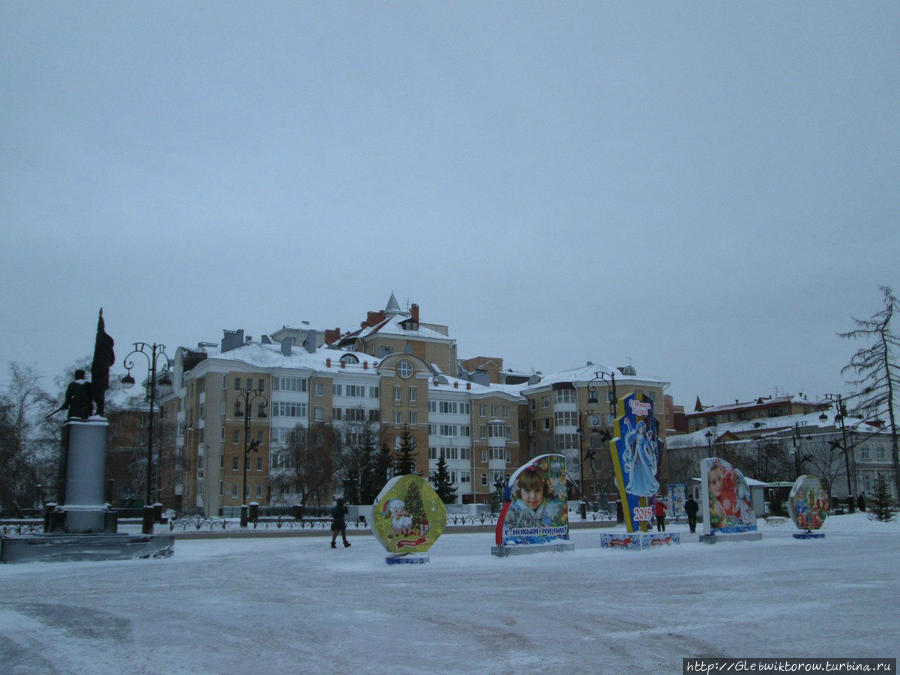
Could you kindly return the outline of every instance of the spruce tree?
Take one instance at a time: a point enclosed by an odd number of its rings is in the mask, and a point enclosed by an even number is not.
[[[443,503],[450,504],[455,502],[457,491],[450,479],[450,474],[447,465],[446,460],[442,454],[439,460],[437,470],[431,475],[431,482],[434,487],[436,492]]]
[[[422,532],[422,526],[428,523],[427,517],[419,488],[418,484],[414,479],[409,485],[404,500],[405,507],[412,519],[413,529],[418,532]]]
[[[394,476],[412,474],[415,472],[416,462],[414,440],[408,426],[404,425],[400,433],[400,447],[395,458],[394,471]]]
[[[883,476],[879,475],[873,498],[873,502],[869,508],[870,517],[882,522],[888,522],[894,519],[894,510],[891,495],[886,482]]]

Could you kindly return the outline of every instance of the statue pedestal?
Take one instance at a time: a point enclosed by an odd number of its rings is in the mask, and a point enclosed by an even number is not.
[[[66,503],[57,509],[65,513],[64,532],[74,534],[101,533],[105,532],[108,509],[104,499],[105,461],[109,423],[104,417],[93,417],[87,420],[69,419],[66,423],[68,430],[68,438],[65,495]]]

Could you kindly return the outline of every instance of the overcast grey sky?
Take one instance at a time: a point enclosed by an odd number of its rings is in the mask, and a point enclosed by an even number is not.
[[[190,347],[238,327],[255,336],[306,320],[319,327],[355,328],[368,310],[384,307],[390,293],[420,305],[423,321],[449,324],[461,356],[502,355],[508,367],[548,372],[592,362],[616,366],[632,361],[638,371],[668,379],[677,403],[721,403],[779,392],[819,395],[844,389],[839,370],[858,346],[835,335],[880,308],[880,283],[899,289],[900,4],[893,2],[614,3],[600,2],[6,2],[0,3],[0,193],[1,360],[35,364],[50,377],[92,349],[98,307],[117,346],[118,362],[136,339]]]

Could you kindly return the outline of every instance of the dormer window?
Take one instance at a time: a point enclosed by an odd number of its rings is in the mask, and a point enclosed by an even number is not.
[[[359,362],[358,358],[352,354],[346,354],[339,359],[342,364],[358,364]]]

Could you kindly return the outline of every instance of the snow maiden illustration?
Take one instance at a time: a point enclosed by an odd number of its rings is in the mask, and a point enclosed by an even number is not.
[[[626,449],[623,455],[623,468],[627,476],[626,491],[630,494],[647,497],[655,495],[659,489],[659,483],[656,477],[658,472],[657,451],[657,443],[652,433],[642,419],[635,426],[632,419],[626,416],[623,420],[626,427],[625,442]]]

